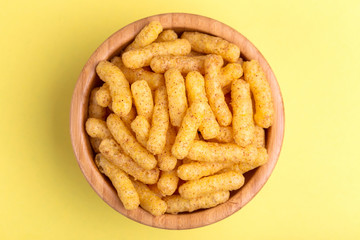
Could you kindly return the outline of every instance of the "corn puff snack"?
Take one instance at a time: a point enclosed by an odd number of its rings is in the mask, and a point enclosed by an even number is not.
[[[163,152],[158,155],[158,166],[160,170],[165,171],[170,171],[174,169],[177,163],[177,161],[176,157],[173,156],[171,152],[171,149],[175,141],[176,135],[175,129],[170,125],[167,132],[166,137],[166,143]]]
[[[231,89],[231,97],[233,112],[233,118],[232,125],[233,123],[234,140],[239,146],[244,147],[252,143],[254,136],[255,127],[253,119],[253,113],[252,102],[250,92],[250,87],[248,83],[240,79],[236,79],[238,80],[233,81]]]
[[[147,143],[147,149],[154,155],[162,153],[165,147],[166,143],[166,134],[168,130],[169,126],[169,117],[168,106],[167,93],[164,85],[155,91],[155,104],[154,111],[152,119],[152,125],[150,129],[148,142]]]
[[[142,208],[150,213],[155,216],[159,216],[165,213],[166,211],[167,206],[165,202],[159,197],[149,189],[149,187],[142,183],[137,181],[132,181],[133,184],[139,196],[140,200],[140,205]]]
[[[237,172],[242,174],[260,166],[265,164],[268,160],[268,156],[267,151],[266,149],[261,147],[262,148],[258,148],[258,153],[256,158],[254,162],[252,163],[240,163],[232,165],[229,169],[230,170]]]
[[[233,128],[229,126],[227,127],[220,127],[220,130],[218,135],[214,139],[210,139],[210,141],[214,142],[225,143],[230,143],[234,142],[233,132]]]
[[[166,56],[158,56],[154,57],[151,61],[150,66],[153,71],[157,73],[164,73],[168,70],[174,68],[179,70],[182,74],[186,74],[192,71],[197,71],[203,74],[204,74],[204,62],[205,56],[197,56],[193,57],[189,56],[178,56],[168,55]]]
[[[110,86],[106,83],[104,83],[99,89],[96,93],[96,100],[98,104],[102,107],[107,107],[112,101],[110,92],[109,87]]]
[[[106,113],[106,109],[105,108],[98,105],[96,98],[96,94],[99,89],[99,87],[98,87],[96,88],[95,88],[91,91],[89,100],[88,117],[91,118],[96,118],[101,120],[105,120]],[[99,146],[102,140],[103,139],[90,137],[90,143],[95,153],[99,153]]]
[[[237,145],[233,143],[218,143],[201,141],[195,140],[192,145],[188,154],[187,157],[192,160],[210,162],[226,162],[230,161],[235,163],[244,162],[252,163],[255,159],[257,155],[257,149],[254,145],[249,145],[244,148]]]
[[[178,167],[177,172],[178,177],[182,179],[183,180],[194,180],[202,178],[202,177],[212,175],[225,168],[228,168],[234,164],[230,162],[198,162],[194,161],[189,163],[183,164]]]
[[[147,82],[151,90],[155,90],[159,87],[163,85],[164,85],[164,76],[161,74],[156,73],[146,70],[142,68],[132,69],[128,68],[123,64],[122,59],[121,57],[115,57],[110,61],[121,70],[126,78],[129,82],[131,84],[132,84],[137,81],[144,80]]]
[[[227,126],[231,124],[232,119],[232,115],[227,104],[226,105],[225,98],[219,80],[219,70],[223,62],[220,56],[216,55],[208,55],[204,62],[205,72],[205,88],[206,92],[209,102],[211,108],[216,118],[221,126]]]
[[[244,183],[245,177],[244,179],[243,175],[233,171],[227,172],[202,178],[197,180],[188,181],[179,187],[179,192],[180,196],[186,199],[191,199],[200,197],[214,192],[221,191],[229,191],[239,189]]]
[[[130,89],[129,84],[121,70],[113,64],[107,61],[102,61],[96,66],[96,71],[102,81],[108,83],[111,95],[112,101],[112,108],[115,113],[120,116],[126,116],[130,112],[132,105],[132,98]]]
[[[155,41],[156,42],[163,42],[176,40],[178,37],[175,31],[168,29],[170,30],[165,30],[160,33],[158,37]]]
[[[112,138],[112,136],[109,130],[108,129],[105,121],[95,118],[88,118],[85,125],[88,135],[94,138],[106,139],[107,138]]]
[[[185,116],[182,122],[174,143],[171,150],[173,156],[174,156],[178,159],[182,159],[187,156],[188,153],[195,138],[198,129],[204,118],[205,112],[205,104],[202,102],[194,102],[187,111]]]
[[[180,212],[192,212],[199,209],[204,209],[214,207],[220,204],[225,202],[229,199],[230,195],[230,191],[219,191],[214,193],[213,193],[193,199],[185,199],[178,195],[169,196],[164,198],[164,200],[167,204],[167,208],[166,212],[172,214],[176,214]]]
[[[242,65],[238,63],[228,63],[226,66],[220,69],[220,84],[222,88],[226,87],[227,85],[231,84],[232,81],[241,77],[242,77],[243,73]]]
[[[96,94],[99,89],[98,87],[96,88],[94,88],[91,92],[89,100],[89,109],[88,116],[91,118],[95,118],[103,120],[105,120],[106,113],[106,109],[105,108],[100,106],[96,100]]]
[[[149,170],[155,168],[157,163],[155,157],[139,144],[129,130],[118,116],[114,114],[110,114],[106,122],[109,129],[115,140],[119,143],[125,154],[131,157],[138,164],[145,169]]]
[[[214,138],[219,135],[220,127],[208,103],[208,100],[206,96],[205,88],[205,84],[204,77],[198,72],[189,72],[186,77],[186,88],[188,99],[190,104],[197,101],[205,103],[205,115],[203,121],[200,126],[199,129],[204,139],[209,139]]]
[[[165,74],[165,81],[168,98],[169,109],[169,113],[171,124],[176,127],[179,127],[185,114],[188,107],[186,95],[185,84],[184,79],[179,70],[175,69],[169,69]]]
[[[230,43],[222,38],[211,36],[207,34],[196,32],[184,32],[181,37],[182,39],[186,39],[190,42],[192,50],[199,52],[209,54],[216,54],[222,56],[226,61],[231,62],[235,62],[239,59],[240,55],[240,49],[234,44]]]
[[[253,144],[259,148],[259,147],[263,147],[264,149],[265,145],[265,130],[259,126],[257,125],[255,125],[254,137]]]
[[[123,116],[120,116],[121,120],[124,122],[125,126],[129,129],[131,129],[131,126],[132,120],[133,122],[137,115],[137,113],[134,106],[133,105],[130,111],[127,115]]]
[[[175,168],[174,170],[168,171],[162,171],[160,177],[158,181],[157,186],[159,190],[163,196],[168,196],[173,194],[176,190],[178,185],[179,180],[179,176],[178,178]]]
[[[128,174],[132,176],[136,179],[146,184],[153,184],[157,182],[159,177],[160,170],[157,168],[150,170],[146,170],[133,161],[130,157],[122,153],[121,147],[117,144],[115,140],[111,139],[105,139],[100,143],[99,149],[103,156],[107,158],[110,162],[121,169]]]
[[[162,32],[163,28],[160,22],[156,21],[152,21],[141,30],[139,34],[135,37],[134,41],[124,50],[126,51],[130,51],[130,50],[142,48],[149,45],[157,39],[159,34]]]
[[[129,51],[123,53],[122,58],[124,65],[129,68],[133,69],[140,68],[145,66],[149,66],[151,61],[153,57],[157,56],[166,55],[187,55],[191,50],[191,46],[189,42],[185,39],[177,39],[172,41],[153,43],[143,48]]]
[[[108,176],[116,190],[120,199],[123,204],[125,209],[130,210],[136,209],[140,203],[139,196],[127,174],[123,171],[114,165],[105,158],[99,154],[95,156],[95,161],[100,171],[107,176]]]
[[[131,124],[131,128],[135,134],[137,139],[139,143],[145,147],[147,146],[147,142],[149,134],[150,129],[150,125],[146,118],[144,116],[138,115],[135,119]]]
[[[257,125],[263,128],[267,128],[271,126],[273,121],[274,115],[274,110],[273,103],[270,86],[267,80],[264,72],[260,66],[259,61],[254,60],[244,62],[243,66],[244,72],[244,76],[245,80],[249,83],[251,91],[253,94],[255,102],[255,107],[256,109],[254,119]]]
[[[131,86],[131,90],[133,97],[136,109],[139,116],[143,116],[150,122],[152,117],[154,104],[153,101],[152,93],[150,88],[145,80],[141,80],[143,81],[138,81],[134,82]]]

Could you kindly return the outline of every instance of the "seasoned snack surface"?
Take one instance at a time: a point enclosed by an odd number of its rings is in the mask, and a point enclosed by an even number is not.
[[[267,80],[264,72],[261,68],[259,62],[254,60],[244,62],[243,66],[244,70],[244,77],[246,81],[250,84],[250,88],[254,96],[255,104],[255,109],[256,107],[254,118],[255,122],[262,128],[267,128],[271,126],[273,121],[274,115],[274,110],[272,97],[271,93],[270,86]]]
[[[102,81],[108,83],[112,100],[112,108],[114,112],[120,116],[125,116],[130,112],[132,105],[132,98],[129,84],[121,70],[113,64],[107,61],[102,61],[96,66],[96,71]]]
[[[235,62],[239,59],[240,55],[240,49],[236,45],[229,42],[221,38],[212,36],[207,34],[196,32],[184,32],[181,37],[182,39],[186,39],[190,42],[191,46],[194,51],[200,52],[208,54],[217,54],[223,57],[227,61],[231,62]]]

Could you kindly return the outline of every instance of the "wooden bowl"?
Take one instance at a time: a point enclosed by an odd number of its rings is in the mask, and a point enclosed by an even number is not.
[[[131,219],[149,226],[167,229],[186,229],[204,226],[222,220],[239,210],[253,198],[264,185],[275,167],[281,149],[284,133],[284,110],[281,92],[274,74],[266,60],[251,42],[234,29],[220,22],[203,16],[181,13],[170,13],[148,17],[129,24],[112,35],[94,52],[84,67],[76,84],[72,99],[71,108],[70,127],[72,144],[79,165],[89,184],[103,200],[118,212]],[[199,31],[221,37],[239,46],[241,50],[241,55],[245,60],[254,59],[258,60],[265,72],[271,87],[275,111],[274,124],[266,131],[266,146],[269,156],[269,161],[264,165],[245,174],[246,181],[243,187],[237,191],[232,192],[230,199],[225,203],[210,209],[175,215],[166,214],[162,216],[155,217],[140,208],[136,210],[129,211],[124,208],[109,180],[100,173],[93,161],[94,155],[84,128],[88,113],[88,102],[90,91],[101,83],[95,73],[95,68],[99,61],[106,59],[108,60],[117,55],[139,32],[146,24],[154,20],[160,21],[165,29],[173,29],[178,32],[187,31]]]

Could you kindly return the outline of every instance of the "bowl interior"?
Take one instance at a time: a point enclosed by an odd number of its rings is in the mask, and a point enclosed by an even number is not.
[[[253,198],[266,182],[274,168],[280,152],[284,133],[284,109],[280,90],[276,79],[268,63],[255,46],[242,35],[230,27],[218,21],[205,17],[191,14],[177,13],[170,13],[153,16],[139,20],[126,26],[115,33],[104,42],[92,55],[84,67],[77,82],[72,99],[70,126],[73,148],[79,165],[88,182],[101,198],[117,211],[129,218],[144,224],[155,227],[169,229],[186,229],[204,226],[216,222],[229,216],[240,209]],[[165,29],[173,29],[178,33],[185,31],[198,31],[221,37],[239,46],[241,51],[241,56],[244,60],[257,59],[264,70],[271,87],[275,113],[273,126],[266,130],[266,146],[269,156],[269,161],[264,165],[245,174],[245,184],[241,189],[232,192],[230,199],[225,203],[210,209],[200,210],[190,213],[183,213],[176,215],[166,214],[155,218],[141,208],[131,211],[126,210],[118,198],[116,191],[109,180],[99,172],[93,160],[94,155],[84,128],[88,113],[88,102],[90,91],[101,84],[101,80],[96,76],[95,68],[99,61],[111,58],[120,54],[122,49],[129,43],[146,24],[154,20],[160,21]]]

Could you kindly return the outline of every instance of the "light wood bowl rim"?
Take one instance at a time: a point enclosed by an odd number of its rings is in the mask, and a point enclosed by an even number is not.
[[[121,214],[135,221],[149,226],[166,229],[185,229],[201,227],[217,222],[233,214],[247,204],[260,190],[268,180],[278,160],[284,136],[284,107],[281,92],[276,77],[265,59],[252,43],[241,34],[227,25],[211,18],[193,14],[181,13],[165,13],[144,18],[130,24],[117,31],[101,44],[91,56],[85,65],[77,81],[72,98],[70,114],[70,130],[72,145],[80,168],[90,185],[105,202]],[[119,53],[119,47],[126,46],[145,25],[152,20],[159,20],[165,28],[174,28],[178,30],[190,29],[194,31],[199,31],[222,37],[238,45],[246,58],[258,60],[265,72],[271,87],[275,110],[275,120],[273,125],[267,132],[267,147],[269,154],[269,159],[268,163],[254,170],[251,177],[246,182],[244,186],[225,203],[210,209],[175,215],[166,214],[155,218],[141,208],[131,211],[125,209],[118,198],[116,192],[112,186],[98,170],[93,161],[93,153],[84,126],[87,115],[88,100],[90,92],[94,85],[95,73],[95,67],[99,61],[110,58]]]

